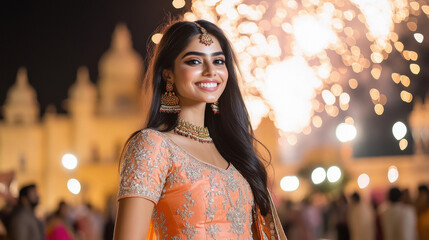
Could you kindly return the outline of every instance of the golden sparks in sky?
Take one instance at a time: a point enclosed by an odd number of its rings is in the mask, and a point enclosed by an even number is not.
[[[399,39],[399,33],[395,32],[395,24],[405,22],[408,29],[418,43],[423,43],[424,37],[422,33],[417,32],[418,26],[417,16],[421,14],[429,15],[429,7],[425,1],[403,0],[304,0],[300,1],[290,0],[250,1],[238,0],[193,0],[191,11],[184,14],[185,20],[194,21],[198,19],[205,19],[215,23],[226,32],[237,53],[243,75],[242,86],[253,127],[257,129],[262,117],[270,116],[281,133],[288,136],[301,133],[309,134],[312,127],[318,128],[322,126],[322,113],[334,117],[338,116],[340,111],[347,112],[352,100],[349,93],[365,81],[379,81],[384,71],[382,64],[393,51],[399,52],[408,63],[412,75],[419,75],[418,52],[408,50]],[[402,85],[404,89],[398,97],[409,104],[414,96],[407,90],[414,77],[392,72],[387,72],[394,82]],[[379,115],[383,114],[388,98],[382,90],[374,87],[369,91],[369,99],[374,105],[374,112]],[[360,79],[358,74],[368,70],[370,76]],[[175,7],[184,5],[182,1],[174,0]],[[295,138],[291,137],[287,140],[291,145],[296,143]],[[352,116],[347,116],[348,121],[354,123]]]

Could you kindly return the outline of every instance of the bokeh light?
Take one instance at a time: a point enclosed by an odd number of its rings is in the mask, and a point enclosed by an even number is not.
[[[342,123],[338,125],[336,129],[336,136],[338,140],[344,143],[344,142],[348,142],[354,140],[357,134],[357,132],[355,126],[346,123]]]
[[[363,189],[367,187],[369,185],[370,181],[370,180],[369,176],[365,173],[361,174],[358,178],[357,181],[359,188]]]
[[[402,151],[406,149],[408,145],[408,141],[405,139],[401,139],[399,142],[400,151],[401,149]]]
[[[156,34],[152,35],[151,40],[156,44],[158,44],[160,41],[163,35],[160,33],[154,33]]]
[[[193,0],[190,12],[184,14],[185,20],[206,19],[216,24],[227,33],[236,51],[243,75],[241,85],[246,101],[253,127],[257,128],[262,118],[269,116],[283,135],[291,134],[308,133],[308,127],[312,125],[317,128],[322,126],[321,116],[322,112],[332,117],[340,116],[342,111],[349,111],[353,101],[351,91],[358,88],[361,82],[367,85],[372,83],[355,76],[366,71],[373,80],[379,80],[385,75],[391,75],[395,83],[401,82],[406,88],[410,82],[399,80],[400,74],[389,72],[393,68],[382,68],[382,63],[395,51],[400,53],[409,66],[412,74],[420,74],[420,67],[416,61],[418,53],[406,49],[395,29],[395,24],[405,22],[417,42],[424,42],[424,35],[415,31],[418,27],[417,22],[410,16],[417,16],[423,12],[429,14],[426,5],[416,8],[414,1],[400,0],[381,0],[375,1],[365,0],[335,1],[305,0],[301,1],[289,0],[262,1],[228,0]],[[371,87],[373,91],[368,100],[374,104],[374,113],[383,116],[388,99],[383,89],[375,82]],[[396,97],[407,103],[412,102],[413,96],[408,90]],[[251,104],[259,100],[259,104]]]
[[[314,169],[311,174],[311,179],[314,184],[319,184],[323,182],[326,178],[326,172],[324,168],[320,167],[319,167],[315,169]]]
[[[299,180],[297,176],[286,176],[281,179],[280,184],[281,189],[286,192],[291,192],[297,190],[300,184]]]
[[[340,168],[336,166],[331,166],[327,171],[327,178],[329,182],[334,183],[338,181],[341,178],[342,174]]]
[[[399,174],[398,170],[396,166],[390,166],[388,170],[388,179],[390,183],[392,183],[396,182],[399,176]]]
[[[74,194],[79,194],[81,190],[81,186],[80,182],[76,179],[73,178],[68,180],[67,185],[69,191]]]
[[[418,43],[422,43],[424,39],[424,38],[423,34],[419,33],[414,33],[414,37],[415,39]]]
[[[62,165],[67,169],[72,170],[76,168],[78,163],[78,159],[72,154],[68,154],[70,153],[66,154],[62,157]]]
[[[399,121],[395,123],[392,128],[392,132],[394,136],[397,140],[399,140],[405,137],[406,133],[407,133],[407,129],[406,125],[402,122]]]
[[[186,3],[185,0],[173,0],[172,4],[174,8],[179,9],[184,7]]]

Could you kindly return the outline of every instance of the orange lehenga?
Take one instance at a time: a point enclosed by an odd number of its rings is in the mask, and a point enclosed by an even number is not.
[[[222,169],[194,158],[182,149],[161,132],[150,129],[143,129],[131,139],[127,148],[121,172],[121,178],[118,198],[135,197],[143,197],[155,203],[150,229],[147,239],[280,239],[286,239],[277,216],[275,209],[271,203],[271,213],[263,217],[255,207],[251,187],[231,163],[227,169]]]

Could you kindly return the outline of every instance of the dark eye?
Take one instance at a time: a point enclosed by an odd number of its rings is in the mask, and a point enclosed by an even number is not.
[[[214,64],[218,65],[222,65],[225,64],[225,60],[221,59],[216,59],[214,62]]]
[[[198,60],[196,59],[192,59],[185,62],[185,63],[189,65],[196,65],[202,63]]]

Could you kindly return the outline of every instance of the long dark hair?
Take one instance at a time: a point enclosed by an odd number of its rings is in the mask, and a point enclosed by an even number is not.
[[[262,144],[255,139],[248,115],[239,87],[237,74],[238,68],[236,57],[229,42],[225,36],[222,30],[212,23],[204,20],[198,20],[197,23],[206,29],[208,33],[214,36],[219,42],[225,56],[225,62],[228,72],[228,80],[224,91],[218,101],[221,113],[215,115],[210,109],[210,104],[206,104],[205,119],[205,124],[208,128],[211,136],[216,147],[222,156],[236,168],[248,182],[253,192],[254,199],[262,214],[265,216],[269,209],[269,201],[267,189],[267,173],[261,159],[262,159],[256,149],[256,144]],[[177,114],[165,113],[159,113],[161,94],[166,91],[166,81],[162,79],[162,73],[164,69],[173,69],[175,60],[180,53],[187,47],[193,36],[200,34],[200,30],[194,22],[180,21],[169,25],[164,29],[161,41],[157,45],[149,59],[149,65],[144,79],[145,83],[151,85],[153,91],[153,95],[147,127],[161,131],[170,131],[175,128],[178,116]],[[137,133],[136,131],[127,142]]]

